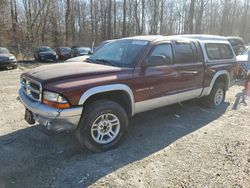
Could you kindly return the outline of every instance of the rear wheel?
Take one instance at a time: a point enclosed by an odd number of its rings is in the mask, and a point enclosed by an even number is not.
[[[119,145],[125,136],[127,132],[128,128],[128,118],[127,114],[123,108],[117,103],[112,101],[106,100],[101,100],[95,102],[87,107],[88,108],[84,111],[77,130],[77,137],[80,143],[88,149],[94,152],[99,152],[108,150],[113,148]]]
[[[221,105],[224,101],[225,99],[226,89],[225,84],[224,84],[221,82],[216,82],[210,94],[205,99],[205,105],[208,107],[217,107]]]

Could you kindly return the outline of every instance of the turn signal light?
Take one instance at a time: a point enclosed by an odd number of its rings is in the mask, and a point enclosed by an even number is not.
[[[60,109],[65,109],[70,107],[70,104],[68,103],[59,103],[53,102],[43,99],[43,103],[49,106]]]

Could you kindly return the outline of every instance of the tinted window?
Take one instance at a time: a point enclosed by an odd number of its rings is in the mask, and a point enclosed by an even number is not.
[[[83,54],[88,54],[91,50],[92,49],[84,48],[79,48],[78,51]]]
[[[69,48],[60,48],[61,52],[70,52],[72,50]]]
[[[40,47],[40,49],[39,47],[37,51],[40,52],[47,52],[52,51],[52,49],[48,47]]]
[[[245,45],[243,41],[239,39],[228,39],[228,40],[232,46],[238,46],[236,45],[244,46]]]
[[[190,43],[177,43],[175,46],[176,63],[189,63],[194,62],[196,61],[193,53],[192,47]]]
[[[232,51],[229,45],[227,44],[206,44],[206,49],[208,56],[210,60],[217,60],[228,59],[232,59],[234,56]]]
[[[163,45],[159,45],[156,47],[155,48],[151,54],[151,56],[165,56],[167,60],[168,65],[169,64],[172,64],[173,60],[173,56],[171,44],[161,44]]]

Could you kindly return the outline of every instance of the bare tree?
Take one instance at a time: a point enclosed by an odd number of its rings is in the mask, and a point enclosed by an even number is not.
[[[69,18],[71,10],[70,5],[70,0],[66,0],[66,6],[65,10],[66,8],[65,15],[65,21],[66,35],[66,44],[68,47],[69,43],[69,37],[70,33],[69,29],[70,31],[69,24],[69,19],[71,18]]]
[[[250,0],[245,0],[244,3],[244,8],[245,6],[244,10],[243,17],[242,15],[241,27],[240,33],[242,37],[245,37],[246,28],[246,24],[248,17],[248,13],[250,4]]]
[[[189,27],[187,28],[189,28],[188,32],[192,34],[193,32],[194,24],[193,23],[195,10],[195,6],[196,0],[191,0],[189,11],[188,23]]]
[[[126,35],[126,0],[123,0],[123,23],[122,36],[125,37]]]
[[[9,46],[16,49],[20,46],[30,53],[30,49],[39,45],[57,46],[64,45],[87,45],[91,46],[94,40],[96,46],[104,40],[129,36],[145,34],[164,34],[162,35],[189,33],[205,33],[227,35],[238,35],[250,42],[250,33],[246,31],[250,30],[250,22],[248,22],[250,2],[250,0],[178,0],[99,0],[0,0],[0,34],[0,41],[1,45]]]

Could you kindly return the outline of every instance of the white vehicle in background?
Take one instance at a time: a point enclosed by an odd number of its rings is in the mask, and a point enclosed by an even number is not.
[[[250,47],[247,47],[247,49],[241,53],[241,54],[237,56],[237,60],[238,64],[237,69],[237,75],[243,78],[246,78],[248,71],[249,73],[250,67]]]
[[[71,58],[65,61],[66,62],[84,62],[88,57],[89,59],[90,55],[82,55],[84,56],[80,56],[72,58]]]

